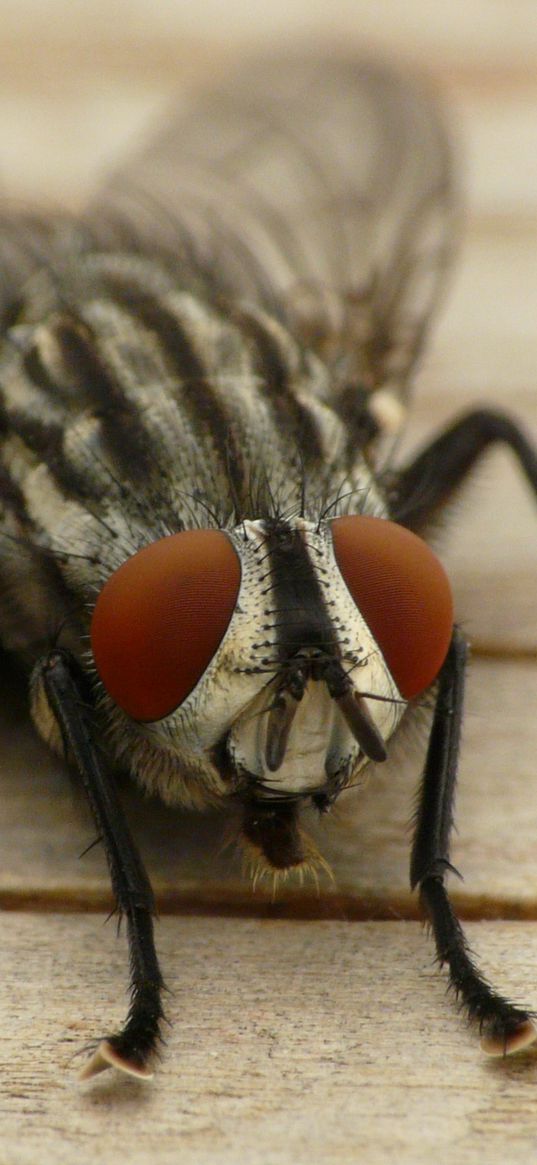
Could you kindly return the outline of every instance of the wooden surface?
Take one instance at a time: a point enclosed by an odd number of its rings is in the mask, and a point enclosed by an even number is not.
[[[172,1025],[155,1082],[145,1086],[107,1073],[88,1087],[76,1082],[81,1048],[122,1018],[125,1000],[125,943],[103,919],[111,901],[100,847],[78,858],[94,836],[88,814],[61,767],[28,728],[24,692],[6,672],[1,712],[0,941],[0,1164],[108,1161],[176,1163],[403,1162],[527,1162],[537,1151],[537,1051],[505,1063],[486,1062],[446,993],[408,888],[408,827],[422,755],[419,740],[403,739],[390,766],[372,773],[366,788],[345,794],[331,819],[311,828],[334,873],[320,888],[288,886],[272,904],[270,886],[251,892],[233,843],[233,822],[171,813],[125,789],[127,808],[157,890],[161,914],[157,937],[170,993],[166,1007]],[[12,196],[75,203],[94,175],[121,152],[178,84],[197,84],[261,35],[331,30],[342,41],[377,43],[390,53],[428,62],[446,95],[466,172],[470,208],[464,245],[439,327],[418,379],[409,448],[470,402],[493,400],[514,410],[537,440],[537,11],[533,1],[510,3],[453,5],[445,18],[423,0],[407,4],[404,30],[394,3],[272,6],[257,28],[246,5],[214,6],[160,5],[156,16],[144,0],[110,9],[96,2],[82,18],[59,0],[47,4],[2,2],[4,67],[0,72],[0,171]],[[537,1009],[537,626],[535,505],[507,453],[493,452],[455,506],[437,544],[453,578],[459,618],[474,642],[453,858],[466,880],[451,887],[484,968],[498,986]]]
[[[449,1007],[417,924],[236,920],[169,917],[159,925],[159,939],[169,987],[168,1012],[175,1019],[157,1078],[145,1085],[106,1073],[84,1089],[76,1083],[80,1047],[94,1036],[96,1027],[121,1016],[123,954],[112,930],[94,917],[7,915],[3,920],[2,961],[0,1121],[3,1135],[2,1162],[113,1162],[212,1165],[306,1165],[336,1162],[488,1163],[533,1162],[537,1140],[535,1086],[537,1059],[532,1053],[501,1063],[482,1059],[454,1009]],[[470,924],[470,937],[492,973],[520,993],[532,980],[537,959],[537,932],[521,923]]]

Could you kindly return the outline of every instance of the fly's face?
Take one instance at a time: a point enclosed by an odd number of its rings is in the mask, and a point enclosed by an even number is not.
[[[253,573],[244,572],[245,606],[250,592],[254,608],[257,594],[263,597],[261,620],[254,625],[249,618],[244,643],[231,646],[234,658],[232,665],[240,674],[245,649],[256,662],[258,686],[255,696],[231,722],[226,739],[226,751],[240,785],[262,797],[311,796],[331,800],[367,758],[384,759],[384,747],[400,718],[405,705],[374,638],[347,587],[336,560],[331,523],[320,527],[300,519],[292,523],[248,523],[247,538],[256,548]]]
[[[250,802],[310,798],[325,808],[368,760],[384,761],[387,743],[409,702],[432,682],[444,660],[452,629],[451,595],[445,573],[428,547],[413,534],[382,517],[346,516],[316,525],[305,520],[246,521],[233,531],[193,530],[164,538],[139,551],[111,576],[97,600],[92,623],[92,644],[96,668],[110,697],[164,751],[175,750],[180,763],[197,771],[200,780],[217,769],[222,791]],[[168,799],[181,800],[180,791],[172,789]]]

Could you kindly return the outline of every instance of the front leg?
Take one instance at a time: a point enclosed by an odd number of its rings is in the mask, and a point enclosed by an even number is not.
[[[103,1040],[83,1071],[82,1078],[88,1078],[111,1066],[138,1077],[146,1078],[152,1075],[150,1064],[160,1037],[160,1023],[163,1017],[161,998],[163,983],[154,944],[153,921],[155,910],[153,892],[138,851],[129,831],[113,780],[103,765],[96,745],[94,714],[85,678],[74,658],[64,651],[55,650],[41,660],[34,670],[31,683],[34,703],[38,704],[44,700],[60,730],[66,756],[74,760],[92,811],[99,834],[103,840],[118,910],[127,920],[131,978],[131,1002],[126,1020],[121,1030]]]
[[[448,966],[451,986],[464,1004],[469,1018],[479,1024],[483,1050],[491,1056],[505,1055],[519,1050],[537,1039],[537,1029],[530,1012],[516,1006],[495,991],[483,977],[471,958],[463,930],[455,914],[444,883],[445,875],[451,868],[449,850],[460,740],[467,647],[459,631],[455,628],[449,652],[440,674],[434,716],[420,793],[411,863],[411,888],[419,887],[421,900],[432,926],[439,962]]]

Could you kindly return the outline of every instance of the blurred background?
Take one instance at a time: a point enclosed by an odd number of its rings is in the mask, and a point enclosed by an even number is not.
[[[273,0],[268,5],[250,0],[158,0],[0,0],[0,168],[9,192],[24,197],[42,196],[72,204],[101,167],[106,167],[153,118],[169,96],[196,85],[236,61],[251,48],[268,43],[310,40],[325,46],[377,50],[431,71],[445,88],[467,159],[471,204],[490,213],[510,214],[519,211],[522,188],[525,208],[537,212],[537,6],[533,0],[456,0],[448,5],[425,0]]]

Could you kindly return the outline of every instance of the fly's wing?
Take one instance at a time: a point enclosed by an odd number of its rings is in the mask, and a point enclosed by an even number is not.
[[[427,91],[390,70],[372,63],[338,59],[324,60],[284,59],[256,61],[227,84],[177,111],[158,137],[113,179],[91,212],[102,233],[131,221],[142,249],[158,246],[171,257],[187,283],[200,287],[205,295],[253,300],[280,318],[332,366],[335,388],[358,383],[369,391],[388,386],[403,396],[436,303],[453,238],[454,202],[447,145],[442,123]]]

